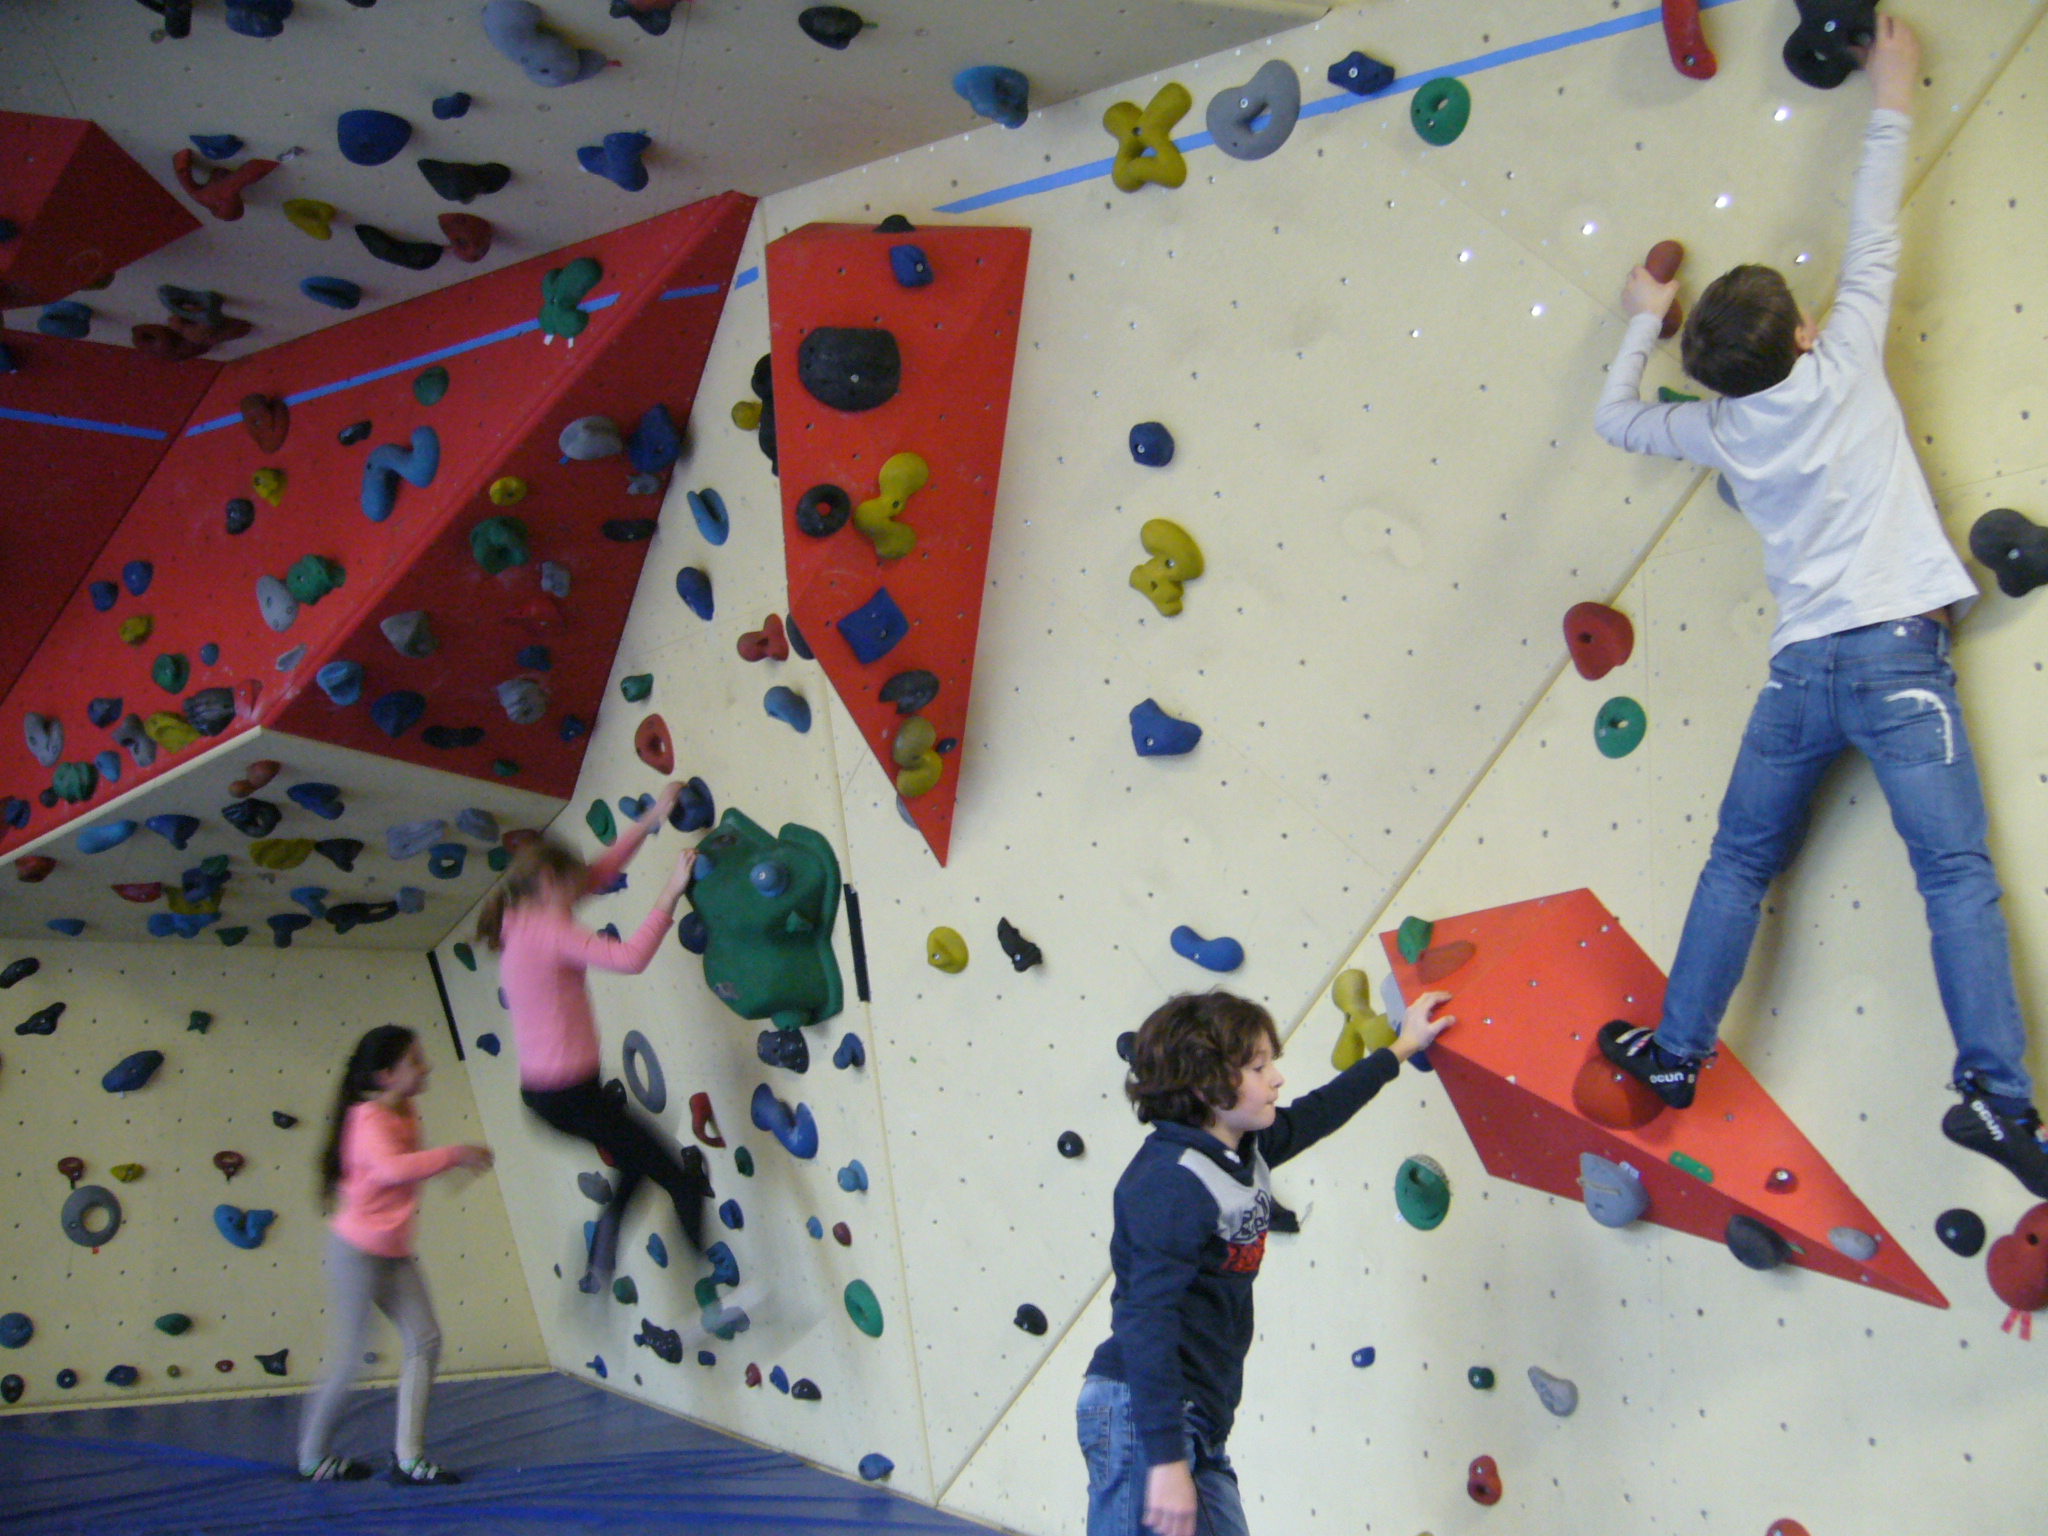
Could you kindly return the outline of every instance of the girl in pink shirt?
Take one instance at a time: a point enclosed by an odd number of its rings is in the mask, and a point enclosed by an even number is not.
[[[646,969],[672,922],[674,909],[688,885],[696,850],[685,847],[640,928],[623,941],[585,929],[572,915],[576,901],[608,888],[641,844],[675,805],[683,786],[671,782],[648,813],[622,830],[616,842],[589,865],[567,846],[542,836],[516,852],[505,878],[480,907],[476,938],[500,955],[500,980],[519,1059],[522,1100],[546,1125],[591,1144],[617,1166],[617,1187],[596,1224],[581,1289],[596,1294],[610,1288],[620,1221],[642,1181],[650,1178],[668,1192],[682,1233],[693,1249],[702,1250],[703,1201],[712,1193],[702,1154],[694,1145],[674,1152],[667,1137],[600,1088],[598,1039],[584,974],[591,968],[635,975]]]
[[[482,1146],[455,1145],[419,1150],[419,1125],[410,1101],[424,1088],[431,1070],[411,1029],[382,1024],[363,1035],[345,1068],[321,1161],[323,1203],[331,1208],[327,1263],[333,1300],[328,1375],[304,1405],[299,1446],[299,1471],[303,1480],[357,1480],[371,1475],[366,1462],[329,1453],[333,1423],[363,1355],[373,1305],[393,1320],[403,1344],[392,1481],[409,1485],[450,1484],[460,1479],[422,1456],[424,1413],[441,1337],[412,1248],[412,1228],[421,1183],[453,1168],[488,1169],[493,1155]]]

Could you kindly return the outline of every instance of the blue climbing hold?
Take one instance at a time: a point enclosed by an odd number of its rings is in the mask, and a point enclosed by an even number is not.
[[[291,889],[290,899],[307,910],[311,915],[317,918],[326,916],[325,902],[329,892],[327,888],[309,885]]]
[[[118,783],[122,775],[122,760],[117,752],[107,748],[94,756],[93,761],[96,770],[102,780],[108,783]]]
[[[723,1225],[731,1230],[741,1230],[744,1225],[743,1211],[736,1200],[728,1199],[718,1207],[718,1215]]]
[[[764,698],[764,710],[772,717],[783,721],[799,733],[807,733],[811,723],[810,707],[804,698],[785,685],[775,685],[766,691]]]
[[[686,832],[710,827],[716,819],[715,802],[707,784],[701,777],[692,777],[685,784],[669,817],[670,824],[680,831]]]
[[[857,1469],[860,1477],[867,1481],[876,1481],[886,1479],[894,1469],[894,1463],[887,1457],[879,1453],[869,1453],[861,1458]]]
[[[678,939],[683,948],[694,954],[703,955],[708,947],[709,936],[708,925],[700,913],[693,911],[683,914],[678,924]]]
[[[472,105],[472,98],[468,92],[458,91],[434,99],[432,106],[433,117],[444,121],[464,117]]]
[[[0,1317],[0,1348],[15,1349],[23,1347],[34,1336],[34,1322],[25,1313],[11,1312]]]
[[[360,500],[362,511],[373,523],[385,521],[395,508],[398,478],[402,478],[415,487],[423,488],[432,482],[438,470],[440,447],[437,433],[430,426],[419,426],[413,431],[409,448],[390,443],[379,445],[365,459]]]
[[[536,644],[521,648],[515,655],[515,664],[523,669],[537,671],[551,670],[552,660],[548,647]]]
[[[125,563],[122,570],[122,580],[131,595],[139,597],[146,593],[153,578],[153,564],[140,559]]]
[[[1207,969],[1218,972],[1229,972],[1238,969],[1244,962],[1244,949],[1236,939],[1225,937],[1205,939],[1190,927],[1181,924],[1172,931],[1169,942],[1176,953]]]
[[[601,145],[579,147],[576,152],[578,163],[586,171],[603,177],[626,192],[638,192],[647,186],[649,178],[642,158],[653,142],[647,134],[635,130],[607,133]]]
[[[90,855],[105,851],[127,841],[137,831],[138,823],[129,819],[119,819],[90,827],[78,835],[78,849],[81,854]]]
[[[650,1233],[647,1242],[647,1251],[650,1258],[658,1267],[667,1268],[669,1257],[665,1244],[659,1233]]]
[[[174,936],[188,939],[194,937],[207,926],[218,921],[218,913],[178,914],[162,912],[151,914],[146,923],[146,930],[153,937],[161,938]]]
[[[201,156],[210,161],[224,162],[232,159],[241,153],[245,142],[233,134],[195,134],[188,137]]]
[[[165,838],[177,850],[182,851],[191,837],[200,829],[201,823],[197,818],[184,814],[166,813],[149,817],[144,824],[150,830]]]
[[[677,572],[675,583],[678,596],[699,619],[709,622],[713,619],[715,608],[711,579],[705,571],[696,567],[684,567]]]
[[[782,1393],[787,1394],[789,1390],[789,1383],[787,1375],[783,1367],[776,1365],[771,1370],[769,1379],[772,1386]]]
[[[587,733],[589,728],[586,722],[574,714],[565,715],[558,729],[558,737],[565,742],[574,741]]]
[[[199,647],[198,656],[202,665],[210,667],[218,663],[220,655],[220,648],[216,642],[206,642]],[[304,646],[297,648],[303,652]]]
[[[586,1368],[592,1371],[599,1380],[608,1379],[608,1367],[600,1354],[588,1362]]]
[[[886,656],[909,633],[908,621],[886,588],[878,588],[867,602],[838,620],[835,625],[861,665],[870,665]]]
[[[142,1050],[125,1057],[102,1076],[102,1088],[109,1093],[123,1093],[138,1090],[147,1085],[165,1059],[161,1052],[154,1050]]]
[[[1364,1368],[1371,1366],[1376,1358],[1376,1349],[1370,1345],[1354,1351],[1351,1357],[1352,1362],[1355,1367]]]
[[[301,279],[299,287],[304,296],[325,306],[345,311],[352,310],[360,304],[362,296],[360,284],[348,279],[331,275],[314,274]]]
[[[762,897],[771,898],[781,895],[788,887],[789,873],[787,865],[777,859],[770,858],[758,861],[749,871],[749,881]]]
[[[532,83],[547,87],[561,87],[595,76],[611,63],[603,54],[589,49],[579,49],[566,41],[547,24],[540,7],[529,0],[491,0],[482,8],[482,26],[490,43],[519,67]]]
[[[289,787],[286,792],[289,799],[311,813],[328,820],[338,819],[344,812],[345,807],[341,801],[339,787],[331,783],[319,782],[303,782]]]
[[[46,927],[65,936],[79,936],[85,929],[86,925],[84,921],[76,918],[55,918],[47,920]]]
[[[475,1042],[478,1048],[488,1055],[495,1057],[500,1053],[501,1043],[498,1036],[494,1033],[487,1033],[478,1034]]]
[[[720,1240],[712,1244],[705,1250],[705,1258],[712,1266],[711,1278],[716,1285],[735,1286],[740,1285],[741,1275],[737,1261],[728,1244]]]
[[[816,1123],[807,1105],[798,1103],[793,1110],[779,1101],[765,1083],[757,1086],[751,1101],[750,1111],[752,1122],[757,1128],[771,1133],[792,1156],[807,1160],[816,1156],[819,1143]]]
[[[428,851],[427,870],[432,877],[442,879],[455,879],[461,876],[466,863],[467,847],[462,843],[445,842],[432,845]]]
[[[97,727],[104,728],[113,724],[122,713],[122,700],[118,697],[97,697],[89,701],[86,712],[89,723]]]
[[[294,11],[294,0],[226,0],[226,23],[229,30],[241,35],[262,39],[280,36],[285,21]]]
[[[83,303],[72,300],[63,300],[45,306],[37,317],[36,328],[41,334],[62,339],[83,339],[89,332],[93,312]]]
[[[834,1053],[833,1064],[837,1069],[857,1068],[865,1065],[866,1055],[863,1043],[856,1034],[849,1032],[843,1036]]]
[[[933,274],[928,258],[918,246],[911,244],[901,244],[890,247],[889,259],[893,275],[898,284],[905,288],[916,288],[930,285],[933,281]]]
[[[1008,66],[982,65],[962,69],[953,77],[952,86],[976,114],[1011,129],[1022,127],[1029,113],[1029,80],[1022,72]]]
[[[1130,710],[1129,719],[1134,748],[1140,757],[1183,755],[1192,750],[1201,738],[1202,730],[1199,725],[1177,719],[1165,713],[1155,700],[1148,698]]]
[[[836,1177],[841,1190],[851,1193],[868,1191],[869,1186],[868,1176],[864,1167],[858,1159],[854,1159],[838,1171]]]
[[[420,694],[406,689],[383,694],[370,705],[371,718],[388,737],[397,738],[416,725],[424,712],[427,700]]]
[[[646,410],[626,440],[625,451],[632,468],[641,473],[658,474],[673,466],[681,451],[681,436],[665,404],[657,403]]]
[[[266,921],[272,931],[274,946],[281,949],[291,947],[294,934],[310,926],[313,919],[309,916],[296,913],[280,913],[269,916]]]
[[[372,166],[384,164],[399,154],[410,140],[412,129],[409,121],[392,113],[376,109],[356,109],[341,114],[337,120],[336,131],[338,146],[344,158],[357,165]]]
[[[338,660],[322,665],[315,674],[315,681],[334,705],[343,707],[355,704],[361,697],[364,673],[360,664],[349,660]]]
[[[1129,448],[1134,461],[1149,467],[1163,467],[1172,461],[1176,443],[1167,428],[1158,421],[1137,423],[1129,431]]]
[[[261,1246],[268,1228],[276,1220],[276,1212],[265,1209],[246,1210],[227,1204],[217,1205],[213,1214],[216,1228],[225,1239],[238,1248],[252,1250]]]
[[[1392,66],[1376,60],[1361,51],[1355,51],[1330,65],[1326,77],[1331,85],[1360,96],[1369,96],[1385,90],[1394,82],[1395,72]]]
[[[708,1350],[700,1349],[697,1353],[696,1359],[701,1366],[708,1367],[714,1366],[716,1362],[716,1355]]]
[[[111,609],[119,598],[119,587],[111,580],[96,580],[89,584],[89,593],[92,604],[97,611],[105,612]]]
[[[813,1215],[807,1219],[806,1229],[811,1238],[821,1240],[824,1234],[823,1224],[817,1216]]]
[[[715,489],[686,492],[686,498],[699,531],[708,543],[718,547],[727,541],[730,531],[730,518],[721,496]]]

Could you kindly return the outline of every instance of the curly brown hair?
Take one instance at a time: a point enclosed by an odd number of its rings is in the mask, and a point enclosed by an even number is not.
[[[1225,991],[1178,995],[1156,1009],[1136,1033],[1124,1090],[1141,1122],[1170,1121],[1195,1126],[1204,1125],[1214,1112],[1231,1108],[1236,1104],[1238,1075],[1252,1060],[1263,1042],[1277,1059],[1282,1049],[1274,1021],[1264,1007]]]
[[[1788,377],[1800,355],[1796,337],[1802,316],[1783,276],[1773,268],[1746,264],[1729,270],[1707,286],[1687,319],[1681,338],[1682,366],[1688,375],[1727,397],[1742,397],[1770,388]]]

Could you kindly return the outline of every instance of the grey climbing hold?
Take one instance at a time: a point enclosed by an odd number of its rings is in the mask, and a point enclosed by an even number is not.
[[[582,461],[596,460],[616,455],[623,451],[623,440],[617,425],[607,418],[597,414],[576,419],[564,427],[558,438],[559,450],[568,459]]]
[[[388,828],[386,832],[387,855],[394,860],[406,860],[418,856],[440,840],[446,829],[446,821],[438,818],[424,818]]]
[[[500,835],[498,823],[492,814],[479,808],[471,807],[458,812],[455,819],[456,829],[463,834],[484,843],[497,843]]]
[[[64,743],[62,723],[53,718],[32,712],[24,714],[24,734],[28,751],[42,767],[54,767],[61,759]]]
[[[482,23],[486,36],[496,49],[520,68],[532,83],[546,87],[559,87],[587,79],[601,72],[610,62],[603,54],[571,45],[551,28],[539,6],[528,0],[490,0],[482,9]]]
[[[633,1095],[650,1114],[658,1115],[664,1112],[667,1103],[665,1080],[659,1060],[646,1036],[637,1029],[628,1032],[622,1044],[624,1078]]]
[[[1828,1234],[1829,1242],[1837,1251],[1859,1263],[1867,1263],[1878,1253],[1879,1241],[1875,1236],[1856,1228],[1845,1226],[1831,1228]]]
[[[432,655],[439,646],[431,631],[427,616],[423,611],[414,610],[390,615],[379,621],[380,631],[401,656],[417,659]]]
[[[1581,1153],[1579,1178],[1588,1214],[1601,1225],[1612,1228],[1621,1228],[1640,1218],[1648,1208],[1648,1197],[1640,1178],[1631,1167],[1602,1158],[1592,1153]]]
[[[544,686],[536,680],[529,678],[513,678],[496,684],[496,696],[508,719],[515,724],[532,724],[542,719],[548,706],[549,696]]]
[[[258,578],[256,585],[256,598],[264,621],[273,631],[281,633],[289,629],[298,615],[300,605],[282,580],[267,574]]]
[[[1293,66],[1277,58],[1264,64],[1246,84],[1220,90],[1209,102],[1206,113],[1207,126],[1217,148],[1236,159],[1251,161],[1270,155],[1286,142],[1296,126],[1300,110],[1300,79]]]
[[[1530,1366],[1527,1374],[1533,1388],[1546,1410],[1558,1417],[1569,1417],[1578,1406],[1579,1394],[1575,1384],[1569,1380],[1552,1375],[1539,1367]]]
[[[60,1224],[66,1236],[81,1247],[96,1248],[110,1241],[118,1233],[122,1220],[122,1208],[114,1194],[102,1185],[84,1185],[72,1190],[60,1213]],[[99,1222],[88,1221],[88,1217],[96,1215],[104,1219]]]

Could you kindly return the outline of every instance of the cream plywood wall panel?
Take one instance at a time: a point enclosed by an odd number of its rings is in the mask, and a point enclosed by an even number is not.
[[[322,1367],[325,1342],[324,1222],[315,1201],[315,1166],[340,1073],[358,1037],[375,1024],[398,1021],[414,1028],[437,1071],[419,1106],[425,1145],[483,1140],[468,1081],[453,1057],[439,999],[424,957],[254,950],[236,954],[114,944],[29,945],[14,941],[5,957],[38,956],[42,968],[4,994],[12,1018],[61,1000],[67,1005],[53,1036],[7,1037],[0,1106],[7,1141],[0,1309],[29,1313],[37,1331],[26,1347],[0,1355],[0,1369],[25,1376],[24,1411],[140,1398],[303,1389]],[[496,1185],[489,1177],[434,1180],[424,1191],[416,1244],[444,1335],[441,1370],[454,1374],[537,1368],[545,1359]],[[54,1164],[75,1154],[88,1164],[84,1180],[113,1190],[124,1211],[121,1229],[97,1251],[67,1241],[59,1224],[68,1189]],[[222,1202],[279,1213],[261,1248],[241,1251],[219,1236],[211,1213]],[[134,1050],[159,1049],[166,1060],[147,1086],[118,1098],[102,1090],[100,1076]],[[395,1337],[381,1323],[368,1379],[390,1381],[397,1359]],[[229,1184],[211,1164],[217,1150],[241,1151],[247,1167]],[[176,1339],[156,1331],[155,1317],[186,1312],[194,1327]],[[288,1348],[287,1377],[266,1376],[254,1356]],[[113,1365],[137,1366],[141,1380],[125,1390],[103,1381]],[[109,1170],[129,1162],[145,1169],[135,1182],[118,1182]],[[214,1014],[204,1033],[187,1030],[192,1009]],[[66,1367],[81,1378],[69,1393],[54,1386]],[[288,1130],[272,1123],[274,1110],[298,1117]],[[216,1373],[215,1359],[233,1360],[232,1373]]]
[[[2048,465],[2048,277],[2048,198],[2022,145],[2040,143],[2048,119],[2048,22],[2038,22],[1913,199],[1903,224],[1905,246],[1889,341],[1894,375],[1931,482],[1943,490]]]
[[[802,1077],[760,1063],[754,1042],[763,1025],[739,1019],[705,987],[700,961],[670,937],[641,977],[590,976],[606,1078],[621,1076],[625,1032],[643,1031],[658,1057],[668,1090],[661,1131],[674,1142],[691,1142],[690,1095],[708,1091],[727,1149],[704,1148],[719,1202],[737,1200],[745,1226],[729,1231],[707,1210],[706,1239],[728,1242],[739,1264],[750,1330],[727,1343],[703,1335],[691,1289],[706,1267],[691,1261],[666,1196],[649,1186],[622,1231],[619,1272],[634,1279],[637,1305],[581,1295],[583,1225],[598,1209],[576,1189],[577,1173],[606,1171],[590,1148],[553,1135],[519,1105],[516,1056],[497,992],[496,960],[479,947],[472,972],[453,953],[474,924],[463,924],[441,950],[453,1007],[467,1035],[496,1034],[501,1053],[472,1050],[468,1060],[506,1185],[521,1258],[553,1364],[589,1379],[602,1358],[609,1387],[851,1474],[863,1454],[879,1450],[896,1463],[892,1487],[929,1500],[936,1492],[925,1453],[895,1231],[895,1188],[880,1125],[879,1066],[837,1072],[830,1060],[842,1033],[873,1034],[856,992],[850,923],[843,904],[833,942],[845,989],[844,1013],[808,1033],[812,1065]],[[634,755],[633,730],[648,712],[660,713],[672,731],[679,777],[704,777],[722,812],[735,806],[771,832],[790,821],[816,829],[839,851],[845,879],[858,883],[841,824],[828,684],[812,661],[745,663],[735,651],[739,635],[787,608],[776,484],[753,438],[725,419],[767,345],[766,289],[756,280],[731,293],[705,373],[687,455],[676,471],[574,798],[553,832],[592,857],[600,847],[582,820],[594,798],[620,816],[619,797],[657,791],[662,780]],[[626,890],[587,903],[583,921],[633,931],[685,839],[664,828],[636,856]],[[821,1128],[818,1158],[799,1163],[749,1121],[750,1095],[765,1080],[784,1101],[809,1103]],[[687,491],[718,489],[732,520],[728,543],[708,545],[686,506]],[[763,711],[762,694],[774,683],[795,687],[812,705],[813,728],[801,736]],[[842,1292],[852,1279],[866,1279],[884,1309],[885,1334],[870,1341],[848,1319]],[[684,564],[704,568],[713,582],[714,620],[702,622],[675,595],[675,572]],[[808,1404],[742,1380],[747,1363],[816,1381],[823,1401]],[[684,1335],[684,1364],[673,1367],[632,1342],[645,1317]],[[618,696],[620,677],[651,672],[653,694],[637,705]],[[807,1218],[848,1223],[852,1246],[807,1234]],[[866,1193],[842,1191],[835,1175],[857,1157],[870,1175]],[[649,1258],[648,1235],[660,1234],[670,1257],[665,1270]],[[757,227],[740,262],[758,269],[762,240]],[[756,1173],[741,1177],[733,1153],[748,1148]]]

